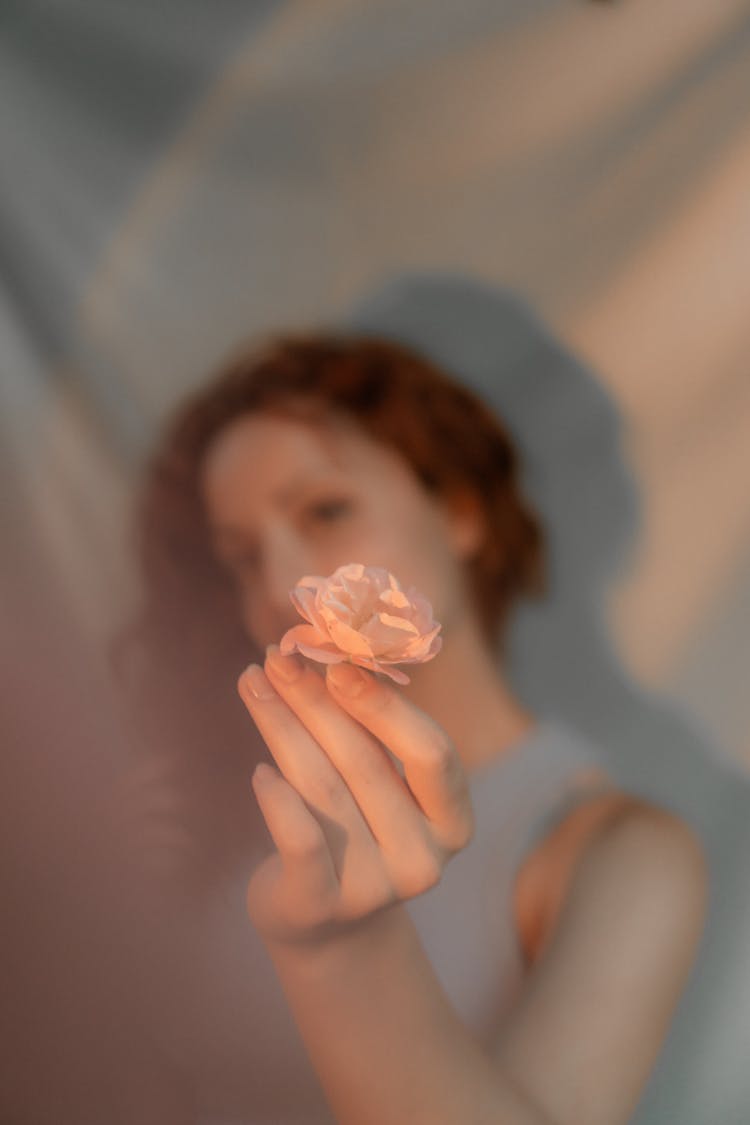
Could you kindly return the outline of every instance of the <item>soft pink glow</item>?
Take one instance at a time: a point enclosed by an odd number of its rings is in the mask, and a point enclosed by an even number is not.
[[[281,638],[280,647],[282,654],[299,653],[321,663],[336,663],[347,661],[387,676],[401,684],[409,684],[409,676],[392,666],[399,664],[423,663],[434,658],[440,650],[442,642],[439,636],[441,625],[435,621],[430,603],[414,588],[404,591],[395,576],[385,569],[353,563],[340,566],[330,577],[304,576],[289,594],[293,604],[307,623],[293,627]]]

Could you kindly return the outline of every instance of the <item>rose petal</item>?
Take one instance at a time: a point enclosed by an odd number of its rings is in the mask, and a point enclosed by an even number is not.
[[[385,675],[400,685],[406,685],[410,683],[410,677],[399,669],[395,667],[387,667],[381,665],[378,670]]]
[[[351,610],[352,617],[362,620],[370,616],[377,604],[379,592],[370,581],[364,579],[360,581],[348,581],[336,590],[336,596],[347,603]]]
[[[389,589],[382,594],[380,600],[387,605],[397,608],[406,609],[410,607],[410,601],[406,594],[401,589]]]
[[[299,644],[303,643],[311,647],[320,648],[330,643],[327,634],[321,632],[310,624],[293,626],[285,633],[278,644],[283,655],[290,655]]]
[[[407,644],[405,651],[405,655],[411,657],[420,654],[427,654],[430,650],[441,629],[441,625],[437,625],[430,633],[415,637],[412,641]]]
[[[292,603],[308,625],[294,627],[285,634],[281,641],[282,652],[298,651],[324,663],[336,663],[346,659],[387,676],[398,683],[408,683],[410,678],[392,666],[401,663],[417,663],[432,659],[441,648],[440,625],[434,619],[430,603],[413,587],[405,591],[394,575],[383,567],[367,567],[359,563],[348,563],[341,566],[329,577],[305,576],[290,593]]]
[[[413,608],[412,613],[412,619],[421,631],[429,630],[435,625],[431,603],[413,587],[408,592],[409,600]]]
[[[322,588],[328,588],[329,580],[324,577],[314,575],[301,577],[295,588],[301,587],[310,588],[315,592]]]
[[[340,566],[332,576],[332,580],[343,579],[361,579],[365,573],[367,569],[363,564],[357,563],[351,563]]]
[[[290,591],[290,599],[299,614],[312,624],[318,624],[318,614],[316,608],[316,591],[309,587],[300,584]]]
[[[410,678],[396,667],[388,666],[381,661],[373,660],[367,660],[363,658],[356,657],[352,657],[351,663],[380,674],[384,675],[402,685],[410,683]]]
[[[402,589],[401,585],[396,578],[391,572],[387,572],[388,585],[392,591],[401,591]]]
[[[418,633],[416,626],[409,619],[392,615],[387,613],[382,612],[378,614],[376,619],[382,624],[390,628],[398,630],[400,635],[406,634],[413,635]]]
[[[328,664],[338,663],[342,662],[347,658],[339,651],[308,645],[303,643],[297,643],[297,651],[303,655],[317,662]]]
[[[329,627],[329,635],[332,641],[344,652],[350,655],[354,654],[362,656],[373,656],[373,650],[368,640],[359,632],[343,622],[333,622]]]
[[[327,632],[335,624],[341,622],[351,626],[353,619],[353,615],[350,609],[342,603],[336,600],[322,600],[316,610],[319,618]]]
[[[371,619],[361,631],[370,643],[372,651],[378,659],[381,655],[396,656],[403,651],[411,639],[420,639],[412,623],[402,618],[397,618],[381,613]]]

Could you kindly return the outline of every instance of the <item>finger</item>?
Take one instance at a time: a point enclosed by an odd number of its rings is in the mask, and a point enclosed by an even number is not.
[[[252,778],[253,789],[270,834],[278,851],[284,873],[285,889],[291,900],[289,904],[296,909],[299,921],[309,923],[315,920],[310,917],[311,904],[325,915],[329,913],[328,904],[339,895],[339,881],[325,835],[320,825],[296,790],[271,766],[261,763],[256,768]]]
[[[294,712],[277,692],[263,670],[256,665],[252,665],[241,675],[238,686],[242,697],[282,774],[316,817],[327,840],[340,876],[345,862],[346,844],[350,842],[357,850],[376,849],[372,834],[345,782],[325,753]]]
[[[409,787],[431,826],[437,840],[448,850],[459,850],[469,841],[473,829],[473,815],[466,777],[458,753],[445,733],[430,717],[412,704],[391,685],[378,680],[371,674],[350,664],[343,663],[327,667],[325,684],[342,707],[377,738],[402,762]]]
[[[303,797],[321,808],[328,814],[343,813],[348,805],[353,803],[347,788],[330,761],[305,726],[277,692],[263,670],[256,665],[252,665],[239,677],[238,688],[242,697],[282,774]]]
[[[308,809],[299,794],[272,767],[260,765],[253,776],[253,788],[279,854],[261,864],[251,879],[248,889],[248,908],[252,918],[263,928],[264,921],[277,933],[292,939],[301,936],[300,929],[308,932],[338,921],[353,921],[395,901],[397,894],[375,848],[365,855],[360,855],[353,871],[338,874],[327,840],[317,819]]]
[[[329,758],[346,784],[377,841],[384,849],[417,850],[425,845],[424,815],[387,753],[373,736],[345,711],[327,690],[322,677],[293,657],[282,656],[275,646],[270,646],[266,662],[267,673],[285,699]]]

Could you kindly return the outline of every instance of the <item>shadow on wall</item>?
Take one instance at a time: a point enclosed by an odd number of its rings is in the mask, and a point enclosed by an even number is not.
[[[750,1033],[750,1003],[737,1005],[738,986],[750,970],[750,778],[692,727],[687,717],[632,682],[618,661],[603,615],[603,594],[627,562],[638,525],[638,496],[621,451],[622,426],[615,404],[598,380],[551,336],[516,294],[453,275],[415,275],[395,280],[363,300],[346,320],[346,327],[385,335],[422,351],[477,390],[506,421],[521,449],[526,489],[546,527],[550,552],[550,589],[545,601],[521,608],[514,623],[509,648],[511,677],[521,697],[538,713],[565,721],[597,743],[606,766],[623,787],[683,815],[701,835],[708,855],[712,881],[712,906],[698,965],[636,1122],[733,1123],[747,1120],[750,1104],[744,1045]]]

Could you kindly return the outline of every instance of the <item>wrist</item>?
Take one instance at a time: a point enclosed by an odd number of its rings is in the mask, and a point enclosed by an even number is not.
[[[359,920],[343,923],[327,923],[303,934],[260,933],[267,951],[279,970],[289,973],[311,976],[324,975],[329,969],[340,972],[343,965],[357,965],[361,960],[372,966],[373,955],[388,955],[394,944],[403,943],[412,926],[402,903],[393,903]]]

